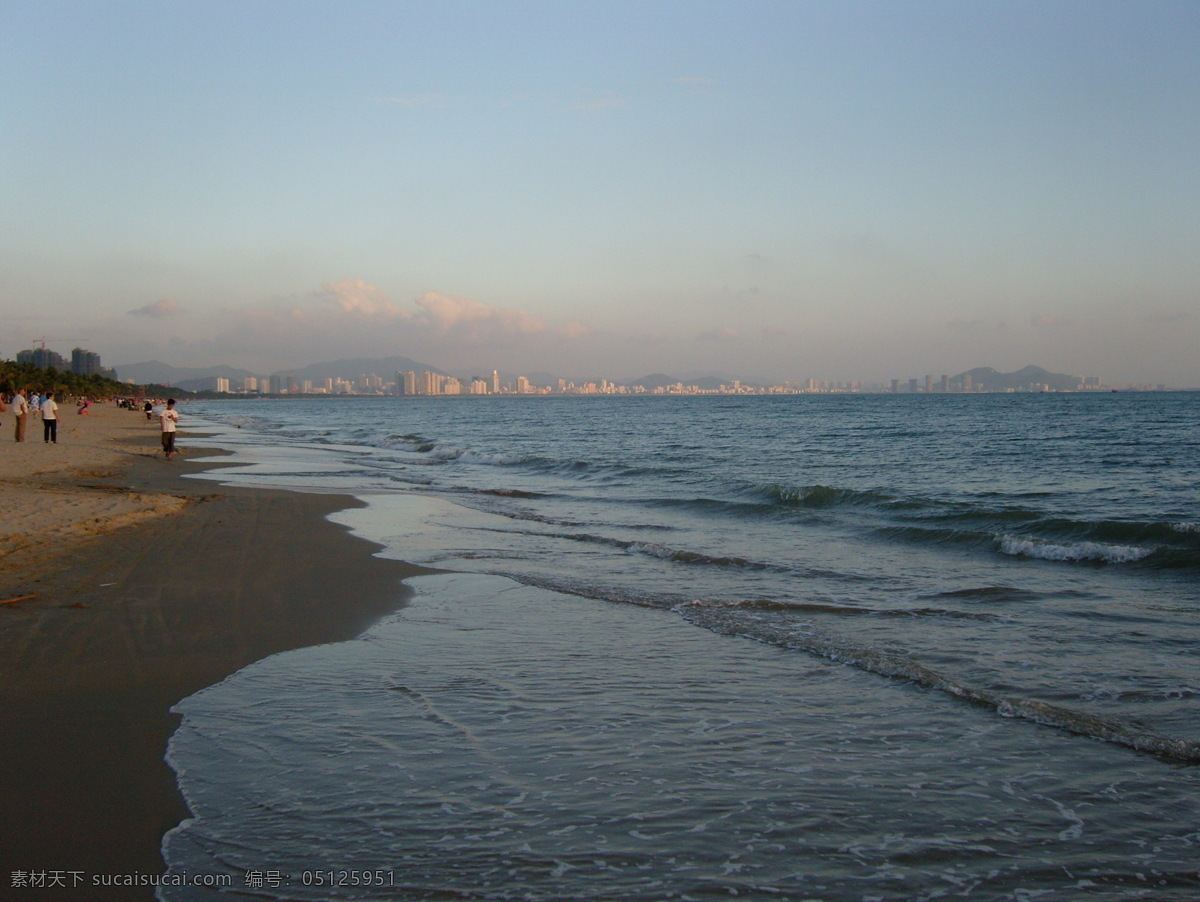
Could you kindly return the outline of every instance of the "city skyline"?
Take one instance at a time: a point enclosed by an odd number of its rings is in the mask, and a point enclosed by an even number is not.
[[[269,372],[336,355],[383,356],[395,348],[450,368],[609,373],[736,373],[747,382],[908,380],[985,364],[1010,372],[1033,361],[1118,382],[1199,386],[1200,184],[1192,172],[1200,135],[1200,6],[1170,2],[861,2],[421,3],[339,5],[323,2],[133,4],[102,8],[80,0],[50,0],[0,9],[0,70],[8,87],[0,104],[10,138],[0,150],[5,242],[0,247],[0,354],[12,356],[38,338],[100,348],[108,361],[230,366]]]
[[[772,383],[745,379],[729,374],[676,376],[650,372],[639,377],[563,376],[528,370],[503,375],[495,368],[487,378],[477,366],[473,375],[456,374],[400,356],[388,359],[408,362],[409,371],[395,371],[393,382],[373,371],[349,377],[351,369],[378,369],[388,361],[357,359],[319,363],[263,374],[223,365],[184,371],[155,361],[109,368],[101,365],[101,354],[75,346],[70,361],[40,340],[40,347],[17,352],[16,363],[69,371],[80,374],[101,374],[129,384],[159,384],[179,387],[186,391],[211,391],[234,394],[396,394],[403,395],[484,394],[565,394],[690,393],[695,394],[876,392],[937,394],[1005,391],[1196,390],[1200,387],[1172,385],[1162,382],[1106,382],[1102,376],[1060,373],[1030,364],[1015,372],[1002,373],[990,367],[977,367],[953,375],[946,373],[884,380],[806,378]],[[347,375],[304,377],[304,372],[316,369],[335,370]]]
[[[556,379],[553,384],[542,384],[522,374],[503,381],[496,370],[490,378],[453,376],[427,370],[415,371],[395,372],[395,379],[390,383],[376,373],[361,374],[354,380],[331,377],[319,380],[298,379],[294,376],[246,377],[241,380],[213,376],[216,393],[248,395],[388,395],[412,397],[506,395],[691,394],[822,394],[845,393],[946,394],[1012,392],[1093,392],[1115,390],[1096,376],[1079,377],[1072,386],[1063,388],[1034,379],[1018,386],[1001,389],[974,382],[970,373],[954,377],[944,374],[936,379],[928,373],[923,380],[894,378],[887,384],[856,381],[845,382],[811,379],[798,383],[767,385],[744,384],[739,380],[724,382],[708,379],[704,385],[682,380],[659,379],[657,384],[611,382],[607,379],[581,380]],[[1168,386],[1145,384],[1119,387],[1147,391],[1165,391]]]

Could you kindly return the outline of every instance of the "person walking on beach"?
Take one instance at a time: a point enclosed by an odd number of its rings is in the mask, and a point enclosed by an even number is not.
[[[57,443],[58,406],[55,401],[53,392],[48,392],[40,406],[43,423],[44,443]]]
[[[25,439],[26,420],[28,412],[28,404],[25,397],[23,389],[18,388],[15,393],[12,400],[13,411],[15,418],[15,427],[14,431],[15,441],[22,443]]]
[[[165,408],[160,414],[160,418],[162,433],[162,445],[166,460],[169,460],[175,452],[176,427],[179,420],[179,414],[175,409],[176,399],[169,399]]]

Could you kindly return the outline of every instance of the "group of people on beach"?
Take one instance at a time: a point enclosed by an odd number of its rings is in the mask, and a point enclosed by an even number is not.
[[[6,412],[11,406],[14,417],[14,439],[18,442],[25,442],[27,420],[41,416],[43,424],[44,443],[57,443],[57,431],[59,416],[59,406],[56,401],[54,392],[39,393],[30,390],[27,397],[25,389],[18,388],[14,391],[0,393],[0,413]]]
[[[32,418],[41,417],[43,424],[43,442],[57,444],[60,409],[53,391],[39,393],[31,389],[18,388],[14,390],[0,391],[0,413],[11,411],[14,417],[14,441],[25,442],[27,422]],[[168,399],[158,415],[161,427],[163,452],[168,460],[176,453],[175,440],[179,417],[175,399]],[[143,408],[125,398],[119,405],[133,409],[144,409],[148,420],[153,419],[154,405],[152,401],[146,400]],[[92,402],[86,398],[77,402],[78,414],[87,415]]]

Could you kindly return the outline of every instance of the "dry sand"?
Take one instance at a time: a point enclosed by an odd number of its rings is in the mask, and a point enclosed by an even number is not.
[[[58,444],[45,444],[41,439],[41,421],[32,418],[27,427],[26,443],[12,441],[12,413],[0,415],[0,462],[0,492],[3,498],[3,518],[0,522],[0,586],[9,572],[46,556],[49,548],[65,542],[111,533],[139,522],[181,510],[186,500],[167,494],[146,494],[129,491],[116,480],[135,454],[143,456],[150,451],[144,444],[157,436],[157,422],[146,422],[144,415],[110,406],[92,405],[92,413],[83,417],[64,407],[59,429]]]
[[[152,888],[102,892],[89,885],[94,875],[161,874],[160,837],[188,814],[163,755],[179,719],[168,711],[175,702],[262,657],[287,649],[350,638],[403,601],[401,580],[418,569],[371,556],[377,549],[324,517],[359,502],[344,496],[227,487],[182,476],[219,465],[219,456],[197,461],[187,444],[185,405],[180,458],[163,460],[156,422],[147,422],[143,413],[100,404],[85,418],[66,405],[57,446],[42,443],[40,422],[31,420],[24,445],[12,441],[12,414],[0,415],[0,511],[0,687],[4,724],[0,764],[0,895],[44,899],[152,899]],[[15,871],[59,876],[67,887],[22,890],[11,887]]]

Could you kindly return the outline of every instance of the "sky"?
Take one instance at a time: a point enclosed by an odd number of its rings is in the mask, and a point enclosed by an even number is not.
[[[111,366],[155,359],[180,367],[226,364],[262,373],[340,358],[405,355],[452,372],[550,372],[567,377],[724,374],[747,380],[884,380],[1033,365],[1106,380],[1200,387],[1200,3],[1182,2],[679,0],[427,2],[343,0],[0,0],[0,359],[43,341],[63,355],[82,345]]]

